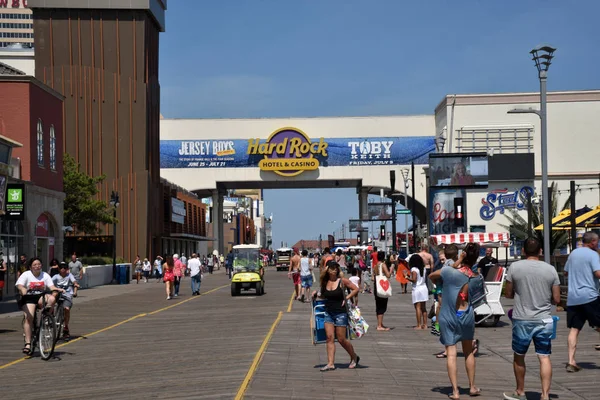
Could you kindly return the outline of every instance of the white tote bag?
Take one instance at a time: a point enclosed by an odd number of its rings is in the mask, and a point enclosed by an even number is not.
[[[379,272],[376,278],[376,292],[377,296],[383,298],[388,298],[392,296],[392,289],[391,284],[387,277],[383,273],[383,266],[381,263],[378,267]]]

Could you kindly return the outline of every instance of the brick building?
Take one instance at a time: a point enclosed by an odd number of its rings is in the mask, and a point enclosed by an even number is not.
[[[206,218],[207,208],[196,195],[182,188],[176,186],[163,179],[161,180],[163,200],[163,212],[160,219],[161,223],[161,229],[162,234],[160,238],[162,253],[166,254],[183,253],[188,256],[194,252],[202,254],[207,254],[207,233]],[[158,254],[152,254],[153,257]]]
[[[20,144],[12,150],[12,158],[8,174],[8,184],[22,188],[24,204],[22,217],[12,218],[4,215],[0,224],[1,251],[8,267],[6,295],[13,295],[18,255],[25,254],[29,257],[37,256],[42,259],[43,264],[46,268],[52,258],[62,258],[63,244],[62,232],[64,203],[63,182],[63,154],[61,150],[63,143],[63,96],[33,77],[0,62],[0,135]]]

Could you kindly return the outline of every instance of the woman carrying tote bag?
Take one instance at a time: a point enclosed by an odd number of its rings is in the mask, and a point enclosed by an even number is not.
[[[385,259],[385,252],[379,251],[377,255],[379,261],[374,267],[374,272],[375,288],[374,293],[376,306],[377,324],[377,330],[382,331],[388,331],[391,329],[383,325],[383,316],[387,310],[388,299],[392,294],[392,289],[389,279],[391,275],[389,270],[383,260]]]

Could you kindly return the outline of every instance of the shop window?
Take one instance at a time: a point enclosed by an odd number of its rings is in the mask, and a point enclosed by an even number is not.
[[[43,129],[42,120],[38,118],[37,129],[37,157],[38,165],[42,167],[44,166],[43,145]]]
[[[50,130],[50,166],[51,170],[56,170],[56,143],[55,130],[53,125],[51,125]]]

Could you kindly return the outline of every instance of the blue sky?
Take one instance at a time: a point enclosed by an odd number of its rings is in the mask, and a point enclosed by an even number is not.
[[[538,90],[537,73],[528,53],[535,45],[547,43],[559,48],[549,74],[549,91],[600,88],[597,18],[600,13],[600,2],[545,0],[466,1],[334,0],[229,0],[217,1],[180,0],[168,2],[167,28],[160,38],[161,113],[168,118],[228,118],[431,114],[445,94],[526,91]],[[340,228],[342,222],[357,215],[357,198],[354,190],[326,191],[298,190],[273,190],[265,192],[266,211],[274,214],[274,244],[279,245],[282,240],[291,244],[301,238],[308,239]],[[290,213],[291,209],[314,210],[308,217]]]

